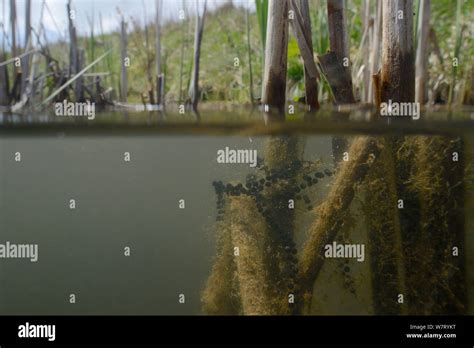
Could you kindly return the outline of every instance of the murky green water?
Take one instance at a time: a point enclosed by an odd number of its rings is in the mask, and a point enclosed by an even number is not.
[[[213,265],[216,245],[214,226],[218,212],[213,181],[244,183],[250,175],[263,176],[261,166],[253,168],[248,164],[217,164],[217,152],[225,148],[257,150],[258,156],[265,161],[265,147],[270,135],[247,134],[241,128],[204,129],[194,132],[189,124],[183,134],[179,134],[179,127],[168,132],[159,129],[160,122],[179,123],[192,117],[169,116],[165,121],[154,113],[137,117],[127,115],[129,123],[141,125],[128,134],[126,129],[108,128],[74,130],[44,123],[38,130],[14,127],[14,118],[4,119],[0,142],[0,243],[36,243],[39,248],[39,260],[34,263],[24,259],[0,259],[0,312],[6,314],[201,314],[201,295]],[[324,264],[315,286],[312,305],[312,314],[374,314],[370,259],[366,250],[366,261],[328,259]],[[468,299],[464,299],[465,312],[473,313],[474,289],[474,246],[472,209],[473,203],[473,133],[464,127],[458,130],[464,141],[464,232],[451,231],[466,238],[464,245],[460,245],[461,255],[466,258],[464,277]],[[295,215],[294,240],[299,253],[318,215],[306,208],[317,207],[331,191],[335,175],[326,176],[303,190],[312,203],[295,199]],[[327,169],[334,171],[332,140],[334,134],[323,131],[313,134],[293,134],[299,145],[300,162],[318,164],[317,172]],[[360,209],[364,196],[358,190],[350,210],[355,222],[347,233],[352,242],[370,246],[364,212]],[[107,115],[97,119],[114,126],[124,115]],[[202,114],[202,118],[211,122],[218,120],[218,116]],[[241,116],[228,115],[226,121],[241,121]],[[70,304],[70,294],[76,294],[76,303]],[[75,199],[76,209],[70,209],[70,199]],[[179,294],[185,294],[185,303],[179,303]],[[258,112],[248,120],[261,120]],[[124,153],[130,153],[130,162],[124,160]],[[123,255],[126,247],[130,247],[130,256]],[[21,161],[15,161],[16,153],[21,153]],[[180,200],[184,200],[184,209],[179,208]],[[288,289],[282,288],[282,296],[286,296]],[[297,186],[305,182],[300,177]]]

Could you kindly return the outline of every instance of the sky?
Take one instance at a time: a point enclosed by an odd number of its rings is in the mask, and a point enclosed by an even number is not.
[[[99,14],[101,15],[104,32],[110,32],[118,29],[120,17],[117,8],[127,18],[132,17],[152,21],[155,16],[155,0],[72,0],[73,8],[76,12],[76,28],[80,35],[90,33],[89,19],[93,21],[96,34],[101,32]],[[49,41],[54,41],[61,38],[67,38],[67,32],[68,26],[66,5],[68,0],[45,0],[47,5],[43,15],[43,24]],[[4,33],[10,38],[10,0],[0,0],[0,45],[3,41]],[[163,0],[163,21],[177,19],[183,7],[183,0]],[[25,6],[26,0],[16,0],[17,16],[17,33],[20,43],[23,42],[25,22]],[[32,0],[32,25],[38,32],[41,9],[43,0]],[[184,5],[187,11],[193,14],[195,12],[196,0],[184,0]],[[234,4],[240,6],[247,6],[254,8],[254,0],[233,0]],[[212,10],[228,0],[208,0],[208,9]],[[201,7],[205,0],[198,0]]]

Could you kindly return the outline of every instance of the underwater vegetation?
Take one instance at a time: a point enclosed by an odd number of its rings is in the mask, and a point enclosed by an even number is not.
[[[462,155],[463,141],[459,137],[429,136],[359,136],[350,141],[346,154],[348,158],[327,167],[321,163],[303,160],[304,139],[296,136],[273,136],[266,140],[264,158],[259,159],[255,173],[246,176],[245,182],[224,182],[216,180],[213,184],[217,199],[217,215],[215,229],[217,250],[210,276],[202,293],[202,311],[207,314],[234,315],[290,315],[317,314],[312,309],[313,298],[317,298],[314,288],[326,259],[324,251],[326,246],[336,241],[340,243],[350,240],[357,219],[362,220],[366,230],[370,279],[366,279],[372,290],[372,303],[370,312],[374,314],[406,314],[421,315],[444,314],[463,314],[467,311],[466,284],[463,253],[456,251],[464,249],[464,167]],[[354,295],[360,290],[354,281],[355,275],[347,259],[336,262],[335,272],[342,273],[344,290]],[[295,233],[297,219],[304,214],[310,215],[312,220],[303,243],[297,243]],[[316,197],[313,188],[325,182],[330,189],[322,200]],[[357,197],[362,206],[363,217],[354,217],[350,210]]]

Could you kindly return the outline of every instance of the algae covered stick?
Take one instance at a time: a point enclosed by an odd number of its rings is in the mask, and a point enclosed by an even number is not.
[[[381,315],[406,313],[406,304],[398,302],[399,296],[405,294],[405,278],[404,257],[402,247],[399,215],[397,207],[397,199],[395,169],[392,154],[392,150],[386,138],[381,137],[377,140],[382,148],[379,159],[374,165],[366,180],[365,213],[368,232],[370,261],[372,284],[372,294],[374,314]]]
[[[236,277],[236,265],[234,261],[234,247],[232,241],[232,235],[228,219],[222,219],[216,222],[215,230],[217,249],[217,254],[214,260],[211,273],[206,283],[205,288],[202,293],[202,309],[205,314],[214,315],[236,315],[241,313],[240,296],[238,289],[238,285]]]
[[[280,305],[279,314],[292,314],[294,309],[293,292],[297,267],[292,263],[293,257],[289,257],[288,253],[292,250],[296,251],[296,246],[294,242],[295,218],[295,211],[288,207],[289,200],[293,199],[294,189],[296,185],[297,168],[293,166],[302,156],[302,150],[304,146],[303,140],[293,136],[274,136],[268,138],[265,145],[265,163],[268,169],[266,180],[274,183],[263,190],[264,209],[268,227],[269,252],[267,258],[267,268],[270,273],[273,296],[279,299],[278,304]],[[289,293],[282,293],[282,289],[289,289]]]
[[[247,315],[265,315],[276,314],[275,307],[272,303],[269,280],[265,258],[265,249],[267,246],[267,233],[265,224],[263,219],[257,212],[253,198],[249,197],[241,196],[239,197],[233,197],[229,199],[229,216],[232,242],[238,253],[235,257],[236,269],[240,292],[243,313]]]
[[[437,136],[433,137],[420,136],[411,140],[417,150],[417,159],[411,185],[409,189],[417,192],[420,198],[420,231],[419,235],[409,250],[416,258],[413,266],[415,270],[411,276],[411,283],[417,277],[420,281],[418,286],[412,286],[410,292],[413,299],[409,314],[428,314],[432,315],[459,314],[464,314],[466,310],[466,283],[464,258],[465,254],[464,228],[464,153],[461,139]]]
[[[342,223],[355,194],[355,185],[363,180],[380,152],[379,146],[373,137],[359,137],[352,142],[348,150],[349,160],[341,162],[336,178],[326,199],[321,205],[316,208],[318,214],[318,218],[315,223],[311,226],[308,239],[304,246],[299,263],[300,268],[297,279],[297,295],[301,297],[296,299],[297,309],[300,314],[311,305],[313,287],[325,260],[324,255],[324,249],[326,244],[333,242]]]

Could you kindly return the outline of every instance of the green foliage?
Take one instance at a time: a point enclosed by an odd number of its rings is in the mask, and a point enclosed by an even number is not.
[[[361,16],[363,9],[364,4],[362,0],[354,0],[352,1],[346,1],[346,18],[348,27],[348,31],[350,43],[350,46],[356,48],[358,47],[363,37],[363,25]]]
[[[300,52],[297,43],[296,39],[294,37],[290,37],[288,45],[288,62],[287,75],[292,81],[297,82],[304,78],[304,70],[303,65],[300,60]]]
[[[442,77],[442,82],[449,86],[447,98],[447,103],[454,102],[455,87],[464,85],[461,80],[467,80],[473,66],[472,61],[472,57],[474,54],[474,26],[470,25],[474,22],[474,1],[470,0],[461,0],[457,1],[449,0],[431,0],[431,19],[432,29],[435,31],[443,60],[443,65],[436,58],[430,68],[430,76]],[[453,66],[453,61],[456,57],[459,63],[457,67]]]
[[[310,13],[312,29],[312,39],[314,53],[323,54],[328,50],[329,46],[329,36],[327,24],[327,15],[326,0],[317,0],[310,3]]]
[[[260,34],[263,51],[265,50],[266,38],[267,23],[268,7],[268,0],[255,0],[256,8],[256,13]]]

